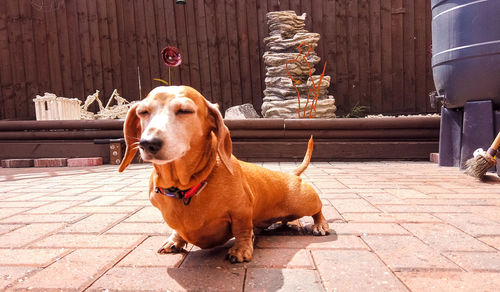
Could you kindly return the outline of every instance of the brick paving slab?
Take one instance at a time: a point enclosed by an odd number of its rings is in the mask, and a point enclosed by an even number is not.
[[[152,236],[145,240],[139,245],[129,254],[122,260],[116,266],[141,267],[178,267],[183,261],[188,251],[192,246],[186,247],[186,253],[168,254],[158,254],[157,251],[162,245],[162,243],[166,240],[167,236]]]
[[[2,208],[2,212],[0,215],[0,219],[5,218],[7,218],[13,215],[22,213],[24,211],[30,210],[27,208]],[[6,223],[4,222],[3,222],[0,220],[1,223]]]
[[[129,215],[125,213],[117,213],[115,214],[93,214],[73,224],[69,225],[65,228],[60,231],[62,233],[101,233],[106,231],[125,218]]]
[[[374,251],[393,271],[412,270],[461,270],[456,264],[449,260],[434,249],[426,245],[416,238],[409,236],[394,236],[396,235],[380,236],[369,235],[361,237]]]
[[[407,285],[412,291],[463,291],[486,292],[498,291],[500,284],[500,273],[477,273],[455,272],[396,272],[397,277]]]
[[[166,223],[135,223],[121,222],[104,232],[107,234],[137,234],[158,235],[163,235],[170,234],[172,230]]]
[[[468,271],[475,271],[496,272],[500,272],[500,252],[453,252],[445,253],[449,258]]]
[[[324,291],[320,278],[316,271],[312,270],[292,269],[248,268],[246,276],[245,291]]]
[[[359,195],[364,199],[373,205],[380,204],[406,204],[404,200],[386,192],[360,192]]]
[[[255,249],[254,251],[253,258],[251,262],[247,264],[248,267],[265,268],[288,268],[311,269],[315,269],[309,253],[306,249]]]
[[[120,290],[137,291],[242,291],[244,280],[245,270],[241,268],[223,269],[219,269],[211,267],[193,268],[187,268],[141,267],[115,267],[109,271],[95,282],[87,291],[116,291]]]
[[[50,234],[51,234],[64,227],[64,224],[60,223],[35,223],[27,225],[5,234],[0,237],[0,248],[17,248],[25,246],[34,241],[45,237]]]
[[[34,223],[73,223],[83,219],[86,215],[78,214],[19,214],[0,220],[0,223],[27,223],[25,224]]]
[[[425,243],[437,249],[442,252],[449,251],[495,251],[494,249],[471,236],[448,224],[435,224],[427,223],[425,224],[402,224],[402,226],[408,230]]]
[[[62,248],[58,249],[25,249],[0,249],[0,266],[27,266],[44,267],[50,264],[70,251]]]
[[[113,250],[105,249],[97,250],[79,249],[61,259],[52,265],[36,273],[24,281],[14,286],[14,290],[21,289],[76,289],[81,290],[89,285],[106,270],[110,268],[124,253],[124,250]]]
[[[476,238],[483,242],[500,251],[500,236],[482,236]]]
[[[24,226],[26,225],[20,224],[0,224],[0,234],[8,233],[9,232]]]
[[[305,230],[279,229],[257,235],[253,262],[233,265],[224,260],[227,250],[234,242],[207,251],[188,245],[184,253],[163,255],[155,253],[172,230],[164,223],[159,211],[150,204],[146,191],[152,166],[145,164],[133,164],[123,173],[117,173],[117,166],[61,168],[0,168],[0,289],[39,290],[135,290],[158,291],[164,290],[285,291],[295,290],[312,291],[354,290],[395,291],[445,291],[454,290],[495,291],[499,287],[500,265],[500,179],[490,174],[486,183],[465,176],[456,168],[440,168],[435,164],[422,162],[313,162],[303,176],[304,180],[314,184],[324,204],[324,213],[333,233],[325,238],[305,234],[313,221],[308,216],[299,220]],[[296,167],[298,163],[277,163],[267,162],[260,165],[288,172]]]
[[[376,224],[368,223],[334,223],[329,226],[338,234],[347,235],[357,235],[357,236],[369,234],[374,235],[382,234],[391,235],[409,235],[408,231],[401,227],[400,225],[392,223],[380,223]]]
[[[442,221],[436,217],[430,214],[426,213],[343,213],[342,216],[349,222],[357,222],[380,223],[438,223]]]
[[[154,207],[150,206],[143,208],[125,220],[125,222],[141,222],[152,223],[156,222],[163,223],[164,221],[160,211]]]
[[[359,237],[350,235],[334,235],[336,234],[322,237],[304,236],[271,236],[257,237],[256,239],[255,246],[259,248],[296,248],[298,247],[312,249],[367,249],[367,247]]]
[[[8,267],[0,266],[0,290],[6,290],[7,285],[8,286],[12,286],[13,284],[23,280],[23,279],[27,279],[28,275],[33,272],[33,268],[24,266],[22,267]]]
[[[325,286],[328,291],[408,291],[405,287],[377,257],[374,253],[367,251],[340,251],[314,250],[312,254],[318,268],[320,274]]]
[[[83,234],[55,234],[34,243],[30,246],[37,247],[60,248],[106,248],[110,249],[117,248],[130,248],[143,240],[144,236],[138,235],[123,235],[105,234],[101,235]]]
[[[491,235],[500,235],[500,223],[493,221],[479,215],[475,214],[434,214],[439,218],[444,221],[474,236]]]

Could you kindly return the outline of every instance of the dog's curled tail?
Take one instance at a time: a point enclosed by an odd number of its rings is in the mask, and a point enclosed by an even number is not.
[[[308,142],[308,147],[304,158],[302,162],[292,173],[298,176],[302,174],[306,169],[308,166],[310,162],[313,150],[313,137],[312,134]]]

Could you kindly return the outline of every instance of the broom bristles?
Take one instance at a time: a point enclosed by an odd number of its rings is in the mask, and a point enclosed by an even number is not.
[[[480,179],[483,178],[487,171],[496,164],[496,159],[487,153],[483,151],[474,157],[466,161],[465,165],[466,167],[465,173],[469,175]]]

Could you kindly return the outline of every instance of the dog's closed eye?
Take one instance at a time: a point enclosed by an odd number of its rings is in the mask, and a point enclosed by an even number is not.
[[[180,115],[186,115],[194,113],[194,110],[190,109],[185,109],[179,108],[181,109],[176,110],[175,114],[179,116]]]
[[[140,110],[139,112],[138,110],[138,115],[141,116],[145,116],[149,115],[149,111],[145,110]]]

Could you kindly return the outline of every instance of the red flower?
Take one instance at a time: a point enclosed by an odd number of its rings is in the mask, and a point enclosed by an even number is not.
[[[176,47],[167,46],[161,51],[161,55],[163,60],[166,64],[166,65],[175,67],[180,65],[182,63],[182,59],[181,55]]]

